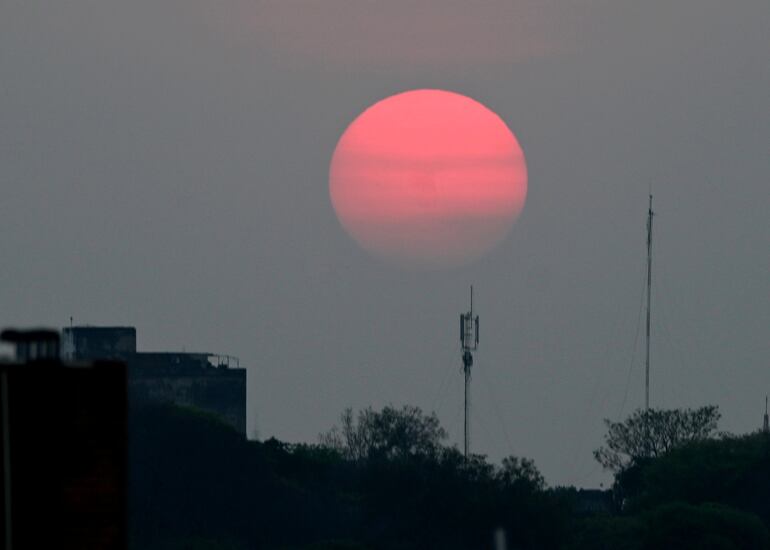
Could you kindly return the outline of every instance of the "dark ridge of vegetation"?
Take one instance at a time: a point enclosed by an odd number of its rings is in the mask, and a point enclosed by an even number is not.
[[[757,514],[765,523],[770,525],[770,435],[758,433],[753,435],[727,436],[717,439],[699,441],[676,449],[658,459],[623,473],[619,480],[625,495],[629,510],[648,510],[669,502],[685,502],[694,505],[715,502]],[[635,478],[632,483],[625,484],[625,478]]]
[[[699,550],[708,549],[763,550],[769,548],[767,527],[756,515],[713,503],[694,505],[673,501],[639,514],[623,516],[590,518],[577,525],[572,541],[565,545],[566,549],[595,550],[651,550],[658,549]]]
[[[272,439],[263,442],[249,441],[212,417],[166,405],[132,409],[130,423],[129,531],[131,548],[182,550],[301,549],[376,550],[491,548],[494,530],[504,528],[510,549],[608,549],[769,548],[770,501],[770,438],[764,434],[715,438],[709,423],[702,437],[685,438],[655,456],[621,457],[612,493],[580,491],[572,488],[548,488],[532,460],[509,456],[497,467],[476,454],[467,461],[456,448],[444,445],[446,435],[435,417],[413,407],[343,412],[341,425],[322,435],[320,445],[288,444]],[[682,427],[683,415],[657,415],[655,419],[672,418]]]

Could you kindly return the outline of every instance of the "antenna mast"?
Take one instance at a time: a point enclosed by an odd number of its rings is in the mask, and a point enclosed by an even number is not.
[[[770,423],[768,415],[768,398],[766,394],[765,412],[763,422],[763,433],[767,434],[770,433]]]
[[[473,287],[471,284],[470,297],[470,310],[460,316],[460,331],[462,350],[463,370],[465,382],[464,387],[464,455],[467,459],[469,453],[470,443],[470,387],[471,369],[473,362],[473,357],[472,352],[477,350],[479,338],[479,317],[473,315]]]
[[[645,372],[645,409],[649,410],[649,387],[650,365],[650,344],[651,322],[651,303],[652,249],[652,229],[653,225],[652,194],[649,194],[649,204],[647,224],[647,293],[646,330],[646,349]]]

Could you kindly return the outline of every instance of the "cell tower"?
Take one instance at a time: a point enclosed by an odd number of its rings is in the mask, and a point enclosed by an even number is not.
[[[479,339],[479,317],[473,315],[473,286],[471,286],[470,301],[470,310],[460,315],[460,335],[461,339],[464,381],[464,456],[468,458],[470,443],[470,387],[471,369],[473,362],[473,357],[472,352],[477,350]]]
[[[763,422],[763,433],[768,434],[770,434],[770,420],[768,416],[768,397],[766,396],[765,412]]]

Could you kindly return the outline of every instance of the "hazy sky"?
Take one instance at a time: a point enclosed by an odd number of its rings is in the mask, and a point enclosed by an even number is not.
[[[511,453],[533,458],[551,484],[595,485],[607,479],[590,456],[604,432],[602,417],[618,418],[643,403],[643,324],[638,324],[644,278],[645,218],[650,185],[655,197],[652,405],[668,407],[719,404],[725,429],[744,433],[760,426],[770,375],[770,11],[766,0],[609,1],[342,1],[71,0],[3,2],[0,17],[0,326],[95,324],[135,324],[141,350],[208,350],[237,355],[249,369],[249,431],[290,441],[312,441],[335,422],[343,407],[410,403],[436,412],[456,443],[462,439],[462,382],[457,315],[466,308],[472,282],[483,331],[473,377],[473,448],[497,460]],[[497,112],[517,135],[528,161],[528,200],[508,239],[480,261],[460,269],[414,272],[380,262],[359,248],[340,226],[328,197],[328,166],[335,144],[347,125],[368,105],[396,92],[429,86],[469,95]]]

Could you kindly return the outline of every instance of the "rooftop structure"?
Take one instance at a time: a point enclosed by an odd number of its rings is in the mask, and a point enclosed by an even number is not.
[[[125,357],[136,352],[136,329],[132,327],[108,327],[75,326],[62,329],[61,357],[66,360],[79,360],[99,358],[112,358]]]
[[[214,414],[244,435],[246,431],[246,370],[241,368],[238,359],[231,356],[211,353],[163,352],[137,352],[136,328],[123,326],[109,327],[73,326],[62,329],[62,357],[69,360],[118,359],[127,363],[129,405],[166,402],[199,409]]]

